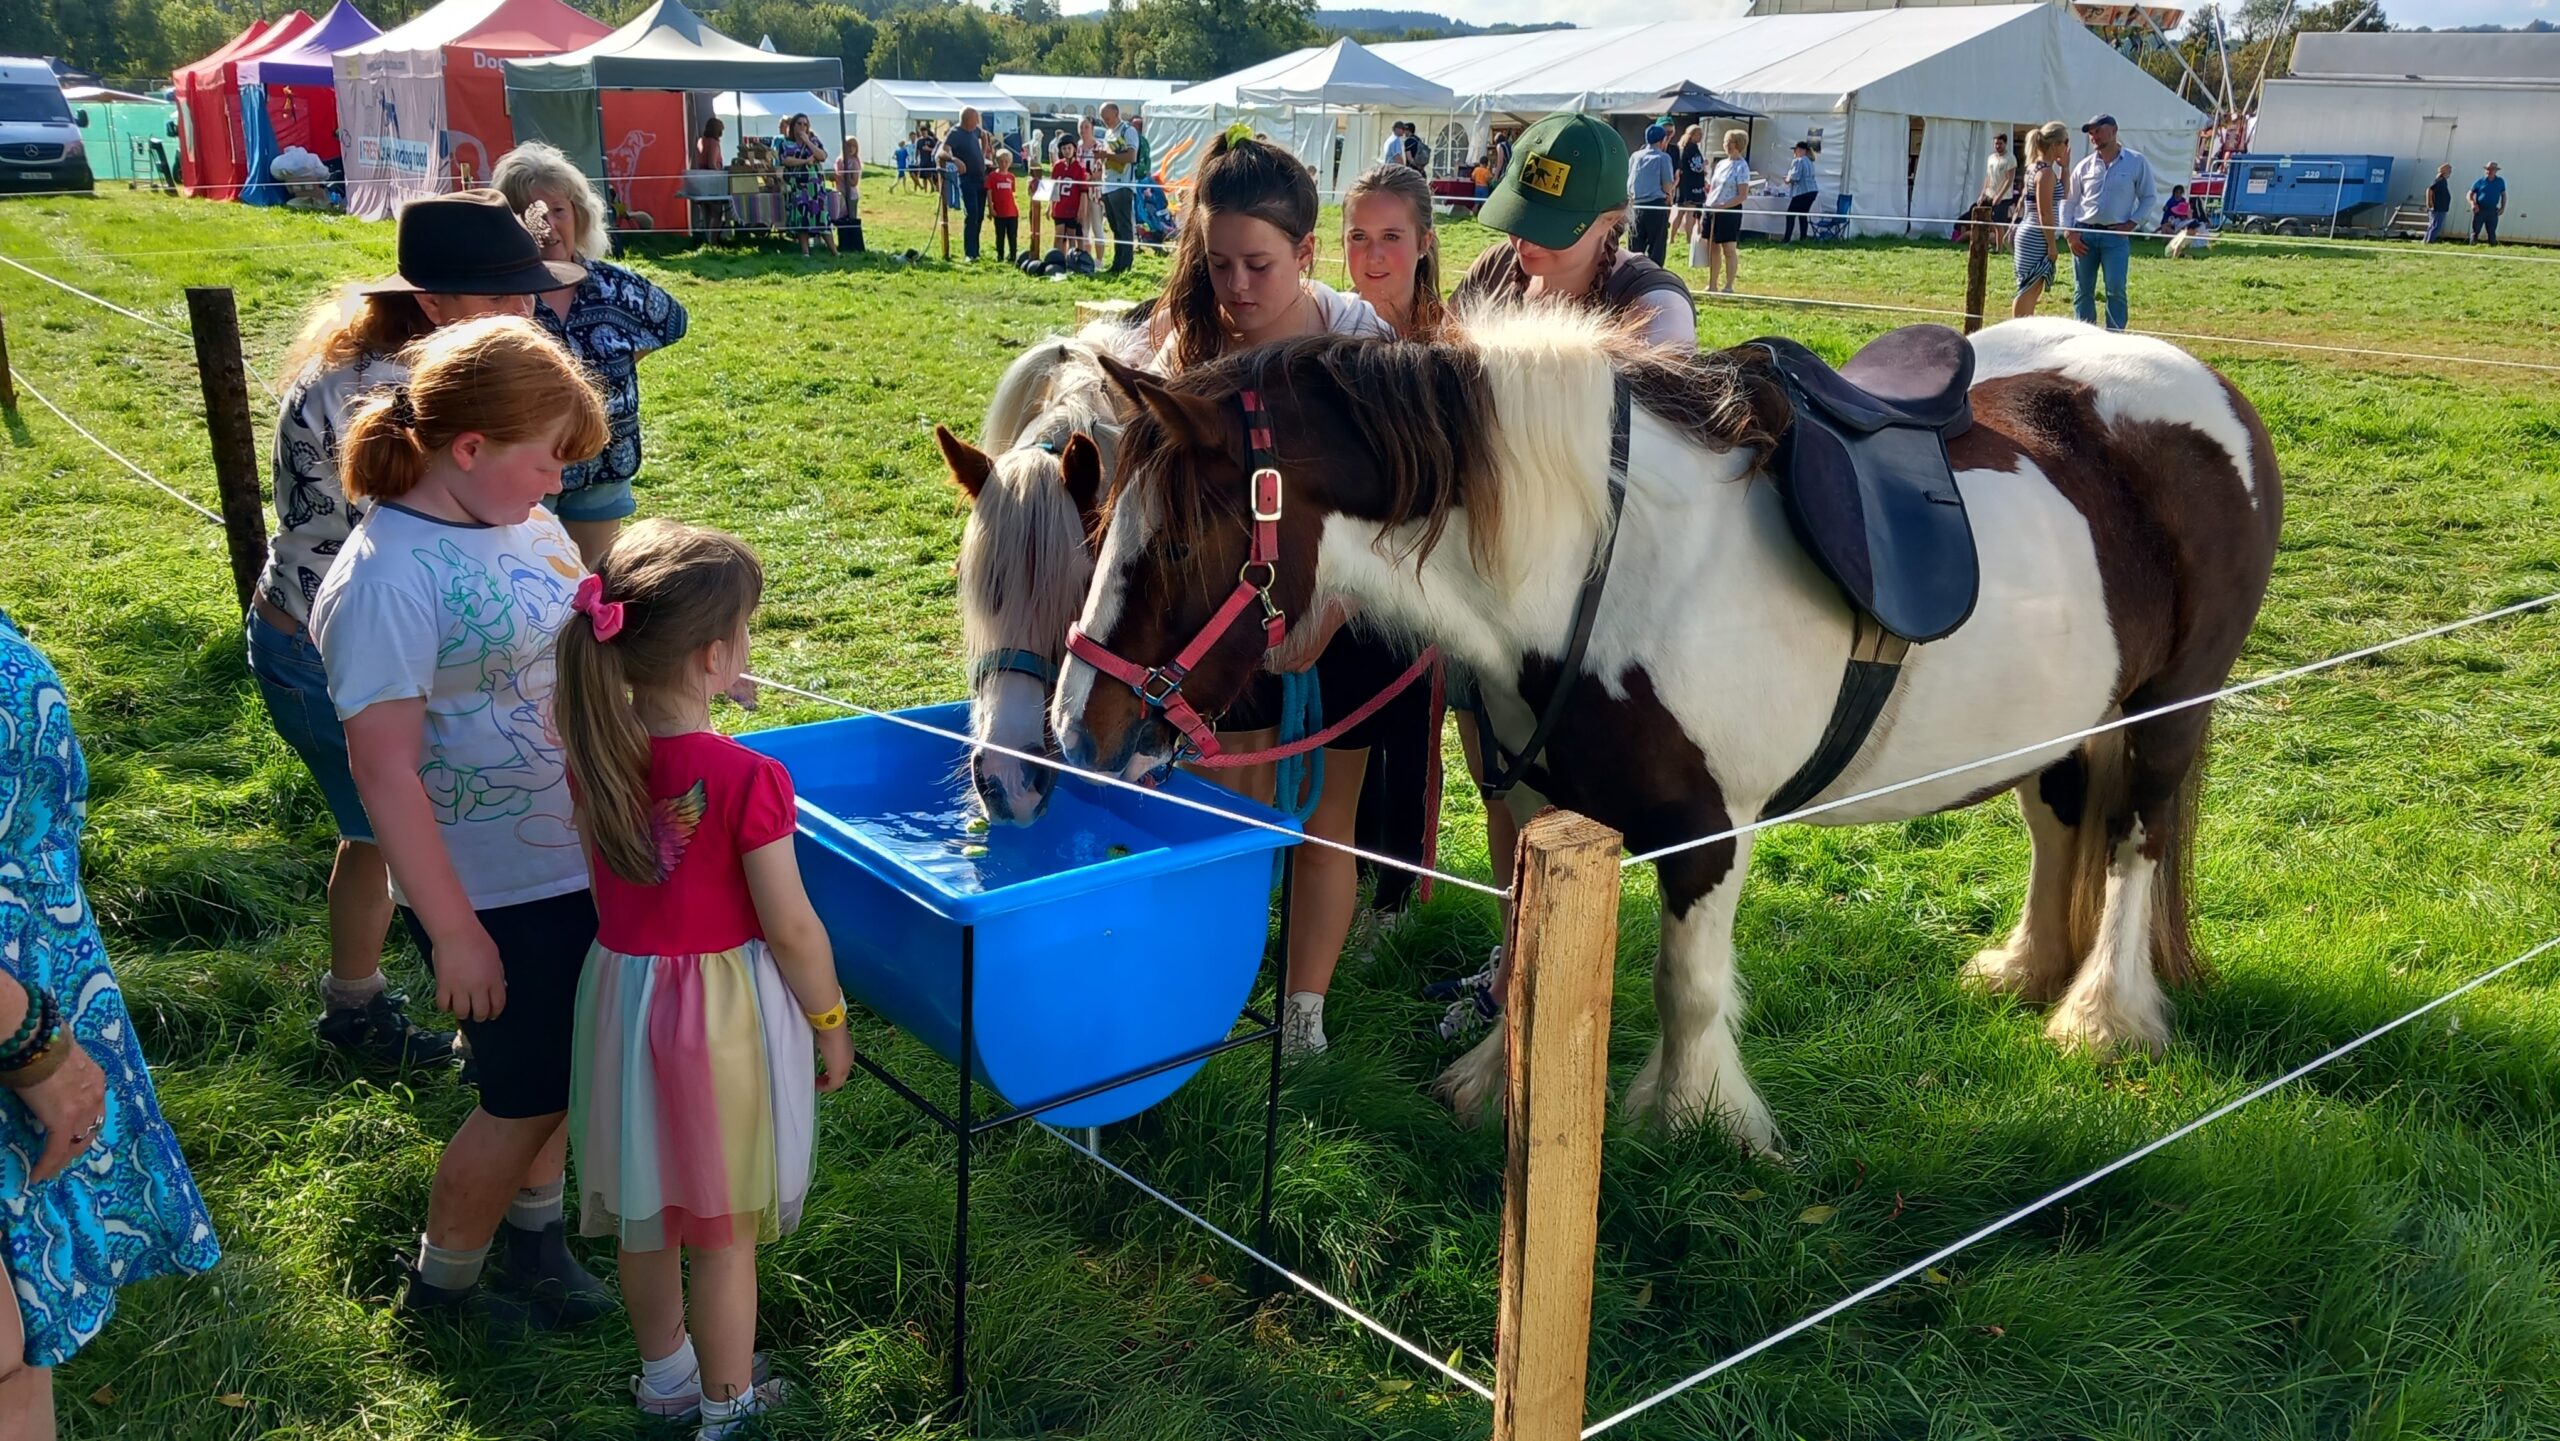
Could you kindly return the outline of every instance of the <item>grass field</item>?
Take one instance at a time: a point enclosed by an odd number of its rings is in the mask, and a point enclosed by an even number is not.
[[[2205,800],[2198,934],[2220,978],[2186,996],[2168,1057],[2104,1068],[2054,1053],[2031,1012],[1962,994],[1955,968],[2015,916],[2027,847],[2006,804],[1893,827],[1767,835],[1738,935],[1754,998],[1743,1047],[1791,1145],[1786,1165],[1748,1160],[1710,1136],[1611,1133],[1595,1321],[1593,1415],[1631,1401],[2560,930],[2560,620],[2534,614],[2249,697],[2224,709]],[[230,1252],[209,1278],[145,1286],[60,1380],[67,1434],[155,1438],[640,1436],[622,1386],[634,1363],[619,1325],[500,1354],[387,1312],[439,1145],[468,1103],[450,1081],[353,1076],[312,1040],[327,813],[248,684],[219,535],[25,402],[0,453],[0,600],[63,670],[96,776],[87,874],[169,1109]],[[2508,977],[1614,1434],[1631,1437],[2560,1437],[2560,957]],[[1069,319],[1073,297],[1151,289],[1159,261],[1108,285],[888,260],[879,248],[923,243],[924,206],[875,192],[868,259],[667,249],[636,261],[692,307],[692,336],[646,366],[644,509],[735,529],[762,548],[772,579],[758,634],[761,671],[884,707],[961,693],[951,569],[961,519],[929,439],[936,420],[972,430],[1003,361]],[[978,1175],[976,1434],[1110,1438],[1480,1437],[1488,1410],[1300,1296],[1256,1302],[1242,1261],[1041,1135],[1003,1140]],[[2548,374],[2199,343],[2262,408],[2287,470],[2288,534],[2244,676],[2560,589],[2560,416]],[[1331,1055],[1289,1077],[1280,1196],[1281,1257],[1478,1375],[1490,1374],[1500,1138],[1454,1127],[1423,1090],[1444,1061],[1419,985],[1474,964],[1495,935],[1490,903],[1451,891],[1342,970]],[[766,1261],[767,1344],[813,1398],[774,1429],[782,1437],[941,1436],[951,1179],[947,1145],[876,1084],[828,1100],[809,1223]],[[2136,262],[2137,327],[2559,362],[2548,265],[2506,257],[2230,246],[2199,263]],[[184,284],[237,286],[253,364],[270,375],[303,309],[337,281],[389,268],[388,226],[118,194],[0,206],[0,252],[182,329]],[[143,466],[210,504],[212,483],[189,346],[0,267],[11,359],[30,381]],[[1113,1156],[1230,1223],[1245,1216],[1258,1153],[1253,1063],[1233,1060],[1106,1144]],[[1937,308],[1960,301],[1962,256],[1944,242],[1745,249],[1745,287],[1773,294]],[[1896,316],[1720,301],[1700,321],[1710,344],[1783,331],[1837,356]],[[1651,878],[1630,876],[1614,1052],[1622,1084],[1651,1041]],[[1459,800],[1444,857],[1481,873],[1480,829]],[[860,1040],[916,1071],[924,1053],[872,1025]],[[1464,222],[1446,231],[1452,273],[1484,240]],[[826,715],[771,703],[754,726]]]

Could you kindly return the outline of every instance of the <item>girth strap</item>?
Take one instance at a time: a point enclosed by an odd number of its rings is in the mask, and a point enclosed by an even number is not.
[[[1887,631],[1869,615],[1853,611],[1854,631],[1852,649],[1829,721],[1813,754],[1762,808],[1760,819],[1790,814],[1813,800],[1838,777],[1862,749],[1898,681],[1900,667],[1912,643]]]
[[[1614,554],[1625,498],[1630,443],[1632,396],[1626,380],[1615,379],[1609,474],[1610,519],[1594,565],[1582,584],[1575,603],[1568,640],[1557,682],[1526,745],[1515,755],[1504,747],[1496,735],[1478,693],[1472,704],[1484,750],[1486,774],[1479,787],[1486,800],[1500,800],[1515,788],[1524,772],[1539,761],[1577,686]]]

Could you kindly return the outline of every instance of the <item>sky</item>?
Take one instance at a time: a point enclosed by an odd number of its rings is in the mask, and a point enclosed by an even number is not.
[[[1472,23],[1531,22],[1568,18],[1584,26],[1623,24],[1666,18],[1663,0],[1438,0],[1410,0],[1410,8],[1434,12]],[[2382,0],[2384,14],[2397,26],[2486,24],[2519,25],[2541,18],[2560,25],[2560,0]],[[1073,14],[1102,8],[1105,0],[1065,0],[1064,9]],[[1401,8],[1407,0],[1361,0],[1377,8]],[[1320,6],[1334,1],[1319,0]]]

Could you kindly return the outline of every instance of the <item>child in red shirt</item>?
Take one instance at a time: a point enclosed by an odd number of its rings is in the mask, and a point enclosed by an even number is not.
[[[647,1415],[700,1418],[699,1441],[718,1441],[783,1400],[784,1384],[754,1374],[755,1246],[796,1229],[811,1180],[815,1093],[840,1087],[854,1060],[829,940],[804,891],[796,859],[793,784],[784,767],[711,729],[710,699],[735,687],[747,664],[747,621],[761,594],[761,564],[741,540],[656,518],[630,528],[576,590],[557,645],[556,719],[591,873],[599,926],[578,987],[568,1129],[577,1160],[582,1234],[616,1238],[625,1300],[644,1367],[632,1390]],[[686,1326],[688,1291],[701,1351]],[[813,1032],[824,1075],[810,1072]]]
[[[985,182],[989,213],[993,220],[996,259],[1001,263],[1012,263],[1019,255],[1019,213],[1016,194],[1016,178],[1013,172],[1014,154],[1008,149],[998,149],[995,158],[995,165]]]
[[[1063,254],[1071,255],[1084,248],[1082,216],[1084,183],[1091,178],[1089,167],[1079,156],[1073,139],[1063,137],[1058,144],[1050,173],[1055,183],[1050,212],[1055,225],[1058,247]]]

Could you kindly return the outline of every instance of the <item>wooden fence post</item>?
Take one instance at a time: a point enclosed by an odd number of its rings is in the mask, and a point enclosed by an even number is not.
[[[0,408],[14,414],[18,406],[14,377],[10,369],[5,324],[5,314],[0,312]]]
[[[186,292],[223,519],[238,599],[244,613],[250,604],[266,566],[266,523],[234,293],[227,287],[189,287]]]
[[[1615,964],[1623,841],[1618,833],[1579,815],[1551,810],[1532,820],[1519,837],[1505,1022],[1508,1031],[1507,1142],[1495,1375],[1493,1441],[1577,1441],[1584,1421],[1603,1127],[1606,1113],[1609,1025]]]
[[[1979,330],[1983,322],[1991,223],[1988,203],[1978,199],[1967,213],[1970,217],[1964,331],[1968,336]]]

